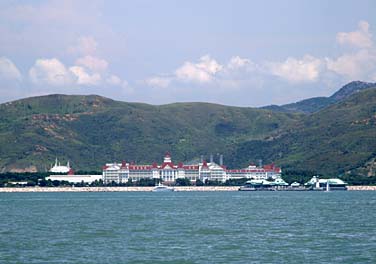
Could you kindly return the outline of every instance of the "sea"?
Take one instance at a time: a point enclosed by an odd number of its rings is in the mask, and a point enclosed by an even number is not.
[[[329,192],[107,192],[61,193],[0,193],[0,263],[376,263],[376,192],[368,191],[333,191]]]

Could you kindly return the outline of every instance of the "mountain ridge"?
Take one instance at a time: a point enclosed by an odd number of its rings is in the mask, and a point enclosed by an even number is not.
[[[313,113],[330,105],[338,102],[345,99],[353,94],[365,89],[376,86],[376,83],[372,83],[357,81],[352,81],[342,87],[330,96],[328,97],[316,97],[304,99],[300,101],[279,106],[277,105],[272,105],[261,107],[264,109],[266,109],[283,112],[294,112],[309,113]]]

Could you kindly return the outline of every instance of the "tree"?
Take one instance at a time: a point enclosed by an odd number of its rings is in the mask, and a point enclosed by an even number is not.
[[[249,179],[245,178],[240,178],[242,179],[231,179],[227,180],[224,184],[226,186],[241,186],[245,184],[245,182]]]
[[[195,185],[198,186],[204,186],[204,182],[203,182],[199,179],[197,179]]]
[[[178,178],[177,180],[176,178],[175,185],[178,186],[190,186],[191,184],[190,180],[187,178]]]

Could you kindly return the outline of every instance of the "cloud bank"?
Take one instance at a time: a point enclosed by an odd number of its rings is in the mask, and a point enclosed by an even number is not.
[[[265,61],[258,63],[253,62],[250,58],[243,58],[237,55],[230,58],[228,62],[223,65],[209,55],[204,55],[196,62],[186,61],[169,75],[166,76],[158,75],[146,79],[145,83],[150,86],[166,88],[166,87],[177,85],[182,82],[186,82],[205,84],[228,85],[233,88],[238,83],[243,83],[257,78],[277,78],[285,82],[292,84],[312,83],[331,80],[326,80],[330,75],[345,81],[354,80],[376,81],[376,49],[372,39],[372,35],[369,30],[370,27],[367,21],[360,21],[356,31],[348,32],[341,32],[337,34],[336,39],[337,43],[345,49],[347,45],[353,48],[349,51],[344,50],[343,54],[336,58],[322,57],[317,57],[307,54],[300,58],[290,57],[283,61]]]

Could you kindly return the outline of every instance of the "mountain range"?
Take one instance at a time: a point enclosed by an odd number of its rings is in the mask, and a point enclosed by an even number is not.
[[[219,154],[224,154],[225,164],[229,167],[244,167],[250,162],[274,162],[284,169],[295,170],[308,170],[330,175],[336,175],[345,173],[372,174],[376,152],[376,84],[360,82],[351,82],[329,97],[317,97],[291,104],[258,108],[236,107],[205,103],[177,103],[157,106],[139,103],[122,102],[95,95],[82,96],[76,95],[51,95],[27,98],[0,105],[0,172],[46,171],[57,157],[64,162],[70,161],[71,165],[78,170],[101,171],[101,166],[108,162],[124,160],[142,163],[160,162],[165,151],[171,152],[174,161],[188,162],[213,153],[216,159]]]
[[[264,109],[269,109],[274,111],[287,112],[313,113],[330,105],[341,101],[347,98],[353,94],[368,88],[375,87],[375,83],[370,83],[358,81],[354,81],[349,83],[344,86],[339,90],[329,97],[315,97],[299,101],[299,102],[287,104],[281,106],[273,105],[262,107]]]

